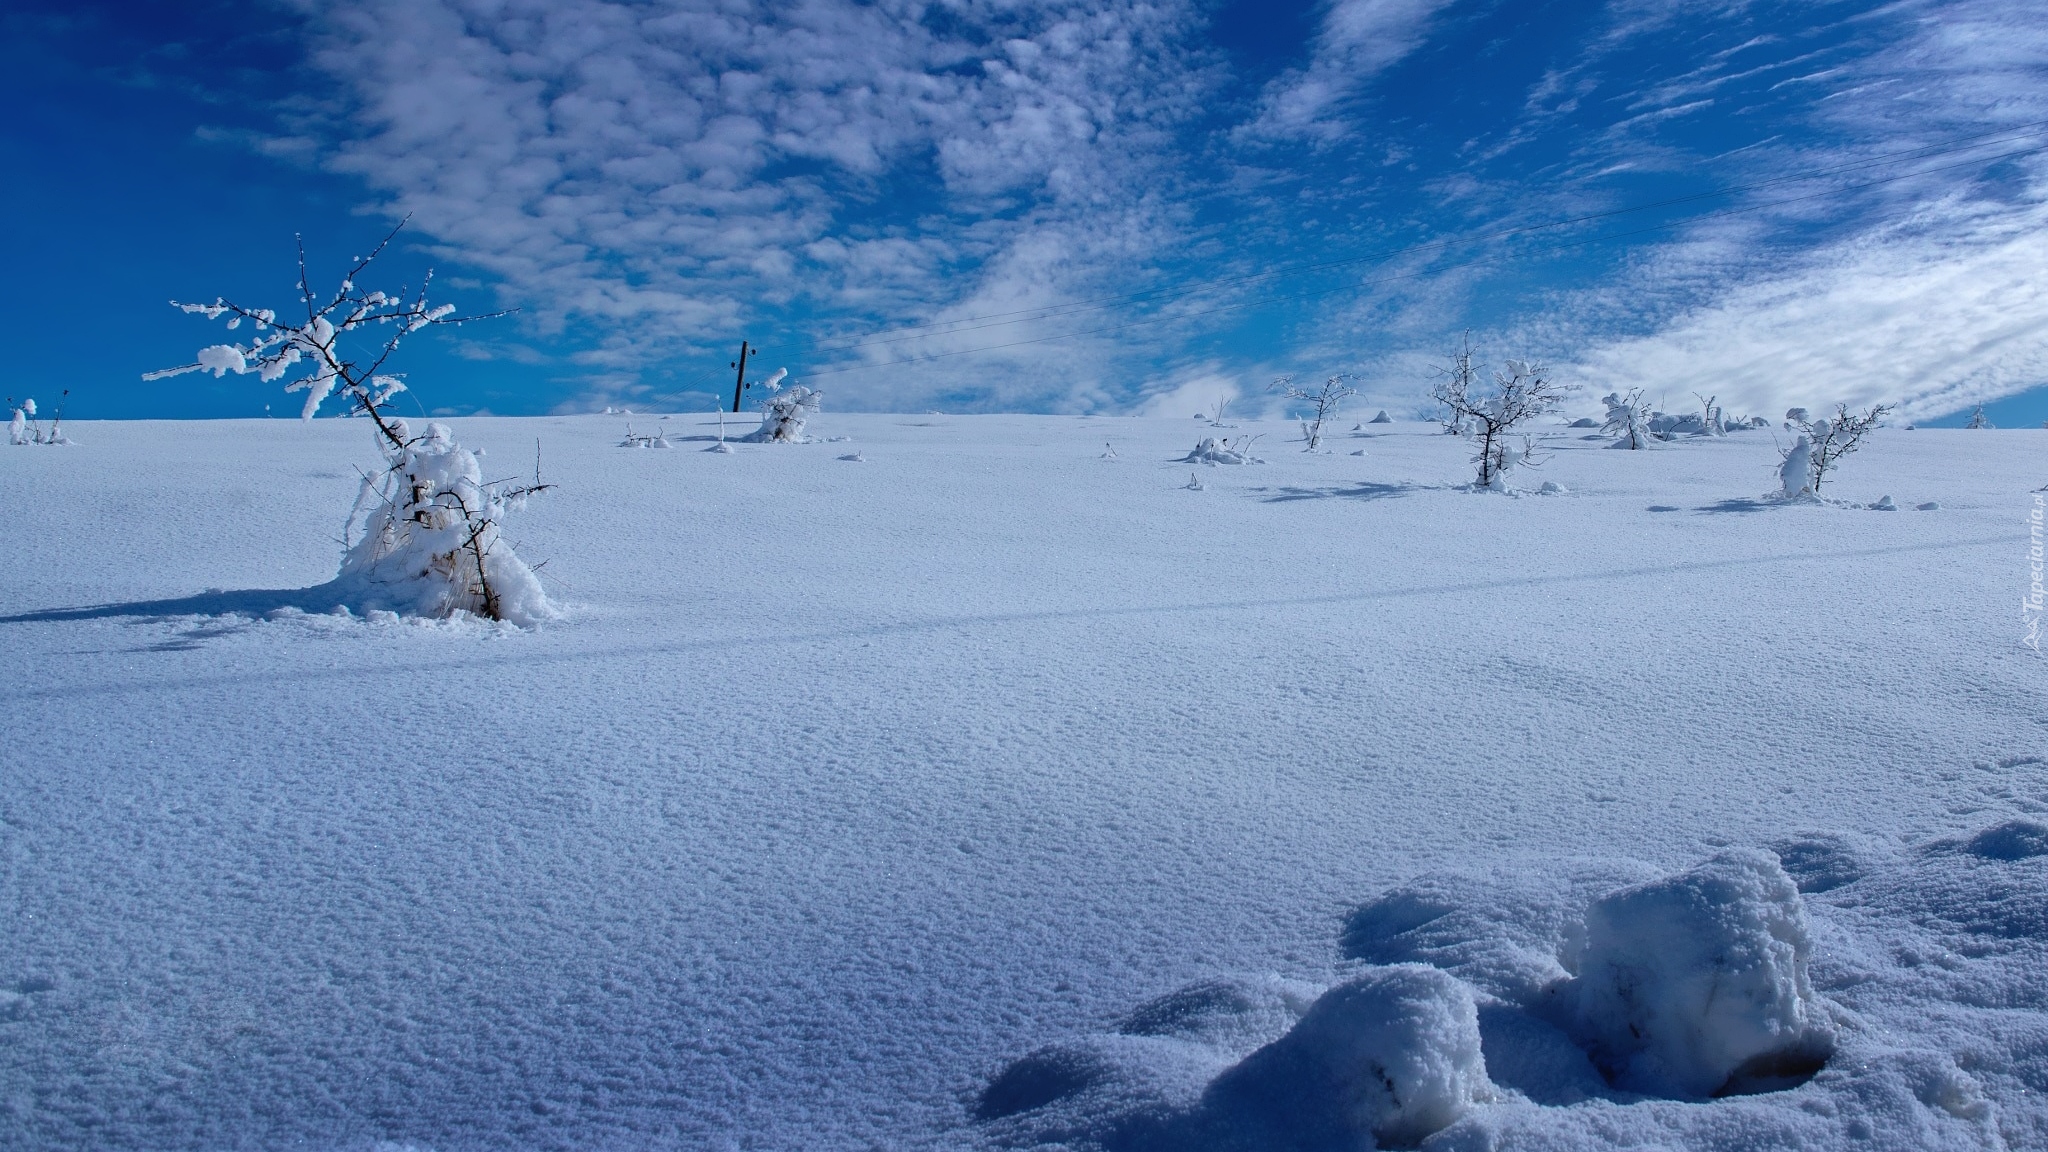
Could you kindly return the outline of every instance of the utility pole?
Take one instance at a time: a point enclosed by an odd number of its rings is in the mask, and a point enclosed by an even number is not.
[[[747,361],[750,351],[748,343],[743,340],[738,360],[732,365],[737,368],[737,374],[733,399],[732,412],[736,414],[740,411],[741,395],[744,385],[744,379]]]

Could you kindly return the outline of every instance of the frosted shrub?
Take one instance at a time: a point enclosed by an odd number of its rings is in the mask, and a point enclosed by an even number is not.
[[[741,439],[746,443],[804,443],[809,439],[803,434],[808,420],[820,410],[822,393],[802,386],[794,386],[771,396],[764,404],[762,424],[756,431]]]
[[[1204,437],[1180,462],[1227,465],[1263,464],[1263,460],[1253,455],[1251,449],[1258,436],[1234,438]]]
[[[38,406],[33,398],[26,398],[17,406],[11,397],[5,403],[13,409],[9,425],[9,441],[11,445],[63,445],[71,443],[62,432],[62,404],[47,430],[42,427],[38,414]],[[68,397],[68,388],[62,395]]]
[[[1891,407],[1880,404],[1860,413],[1852,413],[1843,405],[1838,405],[1835,418],[1806,419],[1804,409],[1793,409],[1801,418],[1798,425],[1802,433],[1791,449],[1785,450],[1780,468],[1781,492],[1786,497],[1798,496],[1803,490],[1817,496],[1826,478],[1839,464],[1842,458],[1856,451],[1868,433],[1875,429]],[[1798,484],[1802,470],[1797,464],[1804,461],[1805,484]]]
[[[476,454],[458,445],[446,425],[431,422],[415,437],[403,420],[390,419],[391,440],[386,446],[387,468],[378,475],[365,477],[344,531],[345,551],[338,580],[364,607],[426,617],[450,617],[462,612],[529,627],[556,615],[534,573],[501,538],[500,522],[506,513],[522,507],[526,496],[540,487],[485,483]]]
[[[437,618],[465,613],[527,626],[556,614],[531,570],[501,537],[502,518],[548,486],[535,482],[484,481],[476,455],[457,444],[446,424],[430,423],[419,435],[386,411],[391,398],[406,389],[402,381],[380,371],[403,337],[426,327],[481,317],[454,317],[452,305],[430,305],[425,284],[414,298],[360,289],[355,282],[396,234],[396,229],[366,257],[358,259],[335,293],[323,302],[310,288],[301,251],[299,288],[307,319],[288,323],[272,309],[251,309],[220,299],[211,304],[173,304],[188,313],[224,320],[230,331],[250,323],[254,335],[246,342],[202,347],[193,363],[148,374],[150,381],[195,371],[256,375],[268,383],[301,371],[284,389],[308,393],[300,417],[309,421],[336,391],[355,412],[368,417],[385,464],[383,472],[365,477],[344,529],[344,554],[336,584],[358,606]],[[368,361],[353,359],[343,344],[349,335],[382,328],[386,336]]]
[[[1629,450],[1640,450],[1648,448],[1659,441],[1650,428],[1650,412],[1641,389],[1634,389],[1626,394],[1610,393],[1601,399],[1607,410],[1605,420],[1601,427],[1601,432],[1617,437],[1610,447]]]
[[[1306,452],[1315,452],[1319,450],[1326,420],[1334,416],[1343,400],[1356,394],[1356,389],[1348,386],[1349,373],[1330,374],[1318,389],[1313,391],[1294,385],[1292,376],[1281,376],[1274,381],[1271,390],[1280,390],[1287,398],[1306,402],[1313,407],[1314,419],[1300,421]]]
[[[1601,1071],[1618,1087],[1663,1096],[1695,1098],[1787,1085],[1817,1070],[1832,1048],[1832,1036],[1807,974],[1813,948],[1799,891],[1773,855],[1755,850],[1729,851],[1686,873],[1616,891],[1596,901],[1588,911],[1574,986],[1577,1031]]]

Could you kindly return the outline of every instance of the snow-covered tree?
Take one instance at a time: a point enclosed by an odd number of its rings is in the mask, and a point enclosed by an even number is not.
[[[1476,392],[1469,335],[1454,356],[1452,366],[1438,369],[1439,381],[1430,395],[1449,414],[1444,424],[1464,427],[1478,449],[1472,461],[1477,467],[1476,488],[1505,491],[1507,473],[1518,464],[1532,463],[1529,440],[1524,436],[1519,452],[1509,441],[1517,429],[1555,407],[1568,389],[1551,381],[1540,364],[1511,359],[1493,373],[1493,386],[1484,393]]]
[[[1356,389],[1346,385],[1350,374],[1340,373],[1328,376],[1319,389],[1312,391],[1296,386],[1291,375],[1276,378],[1270,390],[1280,390],[1287,398],[1303,401],[1313,406],[1314,419],[1301,421],[1306,452],[1316,452],[1320,446],[1323,425],[1326,419],[1335,415],[1342,401],[1356,394]]]
[[[322,298],[311,289],[301,243],[298,288],[305,319],[283,319],[276,310],[249,308],[221,298],[210,304],[171,303],[185,312],[223,321],[229,330],[252,329],[247,341],[204,346],[193,363],[146,374],[149,381],[196,371],[255,375],[266,383],[288,378],[285,391],[307,393],[300,417],[309,421],[335,393],[351,411],[369,418],[385,469],[364,478],[344,529],[344,553],[336,583],[362,606],[438,618],[463,613],[529,626],[556,614],[533,572],[501,537],[501,518],[548,485],[514,480],[485,481],[476,454],[458,445],[446,425],[430,422],[418,436],[386,409],[406,385],[382,370],[404,337],[428,327],[484,318],[455,316],[454,306],[428,302],[431,273],[416,295],[363,289],[357,282],[398,233],[396,228],[366,256],[358,258],[333,295]]]
[[[801,386],[794,386],[786,390],[777,390],[762,406],[763,416],[762,423],[756,431],[742,438],[745,443],[806,443],[804,432],[807,421],[819,412],[823,393]]]
[[[1969,429],[1992,429],[1996,426],[1985,416],[1984,406],[1980,404],[1974,410],[1965,427]]]
[[[1659,441],[1648,425],[1652,414],[1640,388],[1629,391],[1626,395],[1617,392],[1603,396],[1602,401],[1607,410],[1605,421],[1601,426],[1601,432],[1618,437],[1610,447],[1632,450],[1646,449]]]
[[[1479,389],[1479,370],[1470,334],[1468,330],[1461,335],[1460,342],[1452,351],[1450,365],[1432,367],[1432,373],[1445,378],[1442,387],[1465,396]],[[1466,418],[1463,412],[1439,400],[1441,405],[1438,420],[1445,434],[1463,436],[1467,433]],[[1437,396],[1437,390],[1433,389],[1432,396]]]
[[[1785,496],[1796,496],[1803,490],[1818,495],[1827,475],[1837,467],[1842,458],[1859,449],[1865,436],[1879,425],[1891,406],[1879,404],[1861,413],[1851,413],[1845,405],[1838,405],[1835,417],[1806,420],[1801,424],[1801,437],[1784,455],[1780,469],[1782,491]],[[1794,465],[1803,458],[1808,482],[1802,487],[1794,487],[1801,470]]]

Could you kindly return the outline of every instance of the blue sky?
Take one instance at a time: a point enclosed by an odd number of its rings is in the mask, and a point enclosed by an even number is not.
[[[444,297],[469,310],[517,307],[516,317],[417,337],[402,355],[418,403],[431,410],[517,413],[711,405],[742,336],[841,408],[1193,413],[1234,390],[1256,405],[1274,374],[1356,373],[1370,406],[1416,411],[1432,360],[1466,327],[1490,356],[1538,356],[1592,400],[1610,387],[1641,386],[1676,410],[1704,391],[1735,412],[1889,401],[1920,422],[1949,423],[1980,402],[2001,425],[2048,420],[2048,16],[2016,0],[1778,3],[1101,2],[1088,4],[538,0],[367,0],[354,4],[54,5],[31,1],[0,14],[0,79],[14,113],[1,139],[10,392],[48,398],[67,385],[76,416],[246,415],[297,407],[252,378],[140,380],[221,336],[163,303],[169,297],[277,305],[291,298],[295,231],[321,279],[408,213],[412,220],[377,283],[414,283],[432,265]]]

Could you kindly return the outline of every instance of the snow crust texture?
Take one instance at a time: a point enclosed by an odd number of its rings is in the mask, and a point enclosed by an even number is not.
[[[1465,493],[1471,446],[1419,421],[1349,425],[1330,454],[1299,452],[1291,422],[824,413],[792,444],[718,444],[717,418],[673,414],[661,431],[681,451],[622,451],[620,416],[443,419],[485,480],[528,476],[537,438],[551,491],[501,527],[562,617],[532,629],[350,609],[334,584],[342,515],[381,455],[362,420],[87,423],[64,451],[0,447],[0,501],[15,514],[0,571],[0,1148],[10,1152],[631,1152],[1320,1151],[1329,1149],[2028,1150],[2048,1147],[2048,680],[2014,607],[2030,580],[2027,531],[2048,431],[1878,430],[1810,502],[1768,499],[1780,460],[1769,435],[1693,436],[1626,453],[1561,424],[1537,430],[1554,498]],[[1261,466],[1186,464],[1190,434],[1263,437]]]

